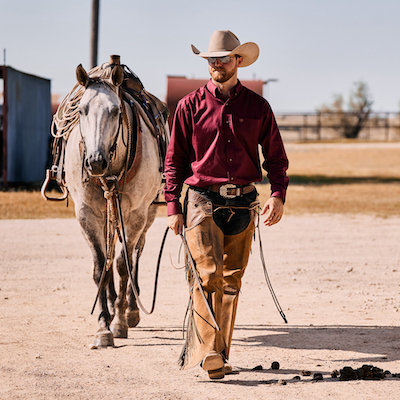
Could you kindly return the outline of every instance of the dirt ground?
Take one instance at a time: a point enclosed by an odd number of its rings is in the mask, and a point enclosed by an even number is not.
[[[244,278],[230,360],[238,373],[219,381],[211,381],[199,367],[185,371],[179,370],[177,362],[183,344],[182,326],[187,300],[187,288],[183,270],[179,268],[179,239],[169,234],[162,262],[156,310],[151,316],[143,315],[139,327],[130,329],[128,339],[115,339],[115,348],[92,350],[91,345],[97,326],[97,312],[90,314],[97,290],[91,278],[91,255],[74,219],[0,220],[1,243],[0,280],[0,399],[180,399],[358,399],[399,399],[400,379],[391,375],[380,381],[355,380],[343,381],[331,377],[331,372],[349,366],[355,369],[367,364],[400,374],[400,251],[399,246],[400,218],[392,217],[384,219],[363,215],[316,214],[299,216],[288,215],[275,227],[260,229],[270,278],[288,321],[284,323],[276,309],[264,279],[257,245],[255,244]],[[165,217],[159,217],[151,228],[141,266],[142,301],[149,307],[158,250],[166,224]],[[272,361],[279,361],[279,370],[271,370]],[[322,373],[323,381],[313,380],[314,373]],[[305,377],[303,371],[308,371],[312,374]]]

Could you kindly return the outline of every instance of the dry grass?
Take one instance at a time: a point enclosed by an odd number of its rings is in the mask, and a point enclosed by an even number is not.
[[[66,201],[61,202],[45,201],[41,195],[40,191],[11,191],[7,192],[0,192],[0,219],[20,219],[43,218],[70,218],[74,217],[74,206],[71,199],[68,200],[68,208]]]
[[[400,170],[399,166],[400,152],[399,143],[359,143],[340,143],[324,144],[320,143],[290,144],[286,146],[290,165],[288,173],[291,179],[285,209],[285,214],[322,213],[359,213],[376,215],[383,217],[400,215]],[[259,189],[261,200],[265,200],[269,194],[268,184]]]
[[[290,164],[289,175],[294,176],[311,176],[320,175],[328,177],[371,178],[400,178],[399,158],[400,154],[400,148],[399,143],[339,143],[325,144],[319,143],[289,144],[286,146]]]
[[[358,213],[374,215],[379,217],[400,216],[400,183],[354,183],[352,184],[314,185],[291,185],[288,190],[287,201],[285,207],[285,214],[324,213],[338,213],[343,214]],[[265,195],[261,198],[265,201]]]
[[[287,144],[287,151],[290,162],[289,174],[291,178],[285,210],[285,214],[320,213],[360,213],[371,214],[383,217],[400,215],[400,170],[399,166],[400,148],[399,143],[387,144],[355,143],[336,144]],[[56,202],[44,201],[39,191],[9,191],[0,193],[0,219],[53,218],[69,218],[74,217],[73,203],[70,198],[68,208],[66,202]],[[268,184],[261,184],[257,187],[262,203],[268,198],[270,189]],[[160,206],[158,215],[166,216],[166,207]]]

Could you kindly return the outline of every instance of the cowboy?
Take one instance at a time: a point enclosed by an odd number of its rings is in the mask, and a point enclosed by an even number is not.
[[[182,368],[189,368],[200,363],[211,379],[220,379],[233,370],[228,361],[242,276],[247,265],[256,218],[260,208],[257,193],[254,182],[263,181],[258,150],[260,144],[265,160],[262,165],[267,172],[271,188],[271,196],[261,210],[265,225],[270,226],[281,220],[288,181],[286,174],[288,162],[281,136],[269,103],[263,98],[243,86],[237,78],[237,68],[249,66],[258,59],[259,51],[257,44],[250,42],[242,44],[234,34],[228,30],[214,31],[210,39],[208,52],[201,52],[192,45],[194,54],[207,60],[211,78],[206,85],[189,94],[178,102],[165,163],[166,183],[164,192],[168,213],[168,226],[177,234],[184,234],[201,283],[199,287],[193,273],[189,273],[190,294],[188,328],[186,341],[180,360]],[[184,214],[179,200],[183,182],[189,186],[185,201]]]

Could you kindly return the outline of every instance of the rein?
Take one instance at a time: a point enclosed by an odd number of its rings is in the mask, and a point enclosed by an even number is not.
[[[289,323],[288,322],[284,313],[280,305],[276,295],[273,288],[267,271],[262,244],[260,228],[259,221],[259,215],[258,217],[258,222],[256,227],[258,232],[259,244],[260,252],[260,256],[263,269],[266,282],[276,307],[279,313],[283,319],[285,323]]]
[[[169,227],[165,231],[159,253],[156,269],[152,305],[149,311],[144,307],[134,282],[134,278],[132,272],[132,266],[129,258],[124,225],[120,203],[120,193],[118,189],[118,180],[116,176],[105,178],[100,178],[101,185],[104,192],[104,196],[107,201],[107,223],[106,252],[107,256],[98,288],[98,290],[91,313],[93,314],[99,296],[104,284],[105,277],[108,270],[112,267],[115,253],[115,246],[118,238],[122,245],[126,267],[128,272],[132,290],[138,305],[143,312],[148,315],[152,314],[155,308],[159,274],[161,259]]]

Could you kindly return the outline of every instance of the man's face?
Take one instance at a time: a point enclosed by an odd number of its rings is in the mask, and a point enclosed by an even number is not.
[[[213,63],[209,63],[209,71],[210,75],[214,81],[221,83],[227,82],[237,73],[237,69],[240,64],[242,59],[241,57],[237,58],[234,56],[232,56],[229,62],[225,64],[218,59]]]

